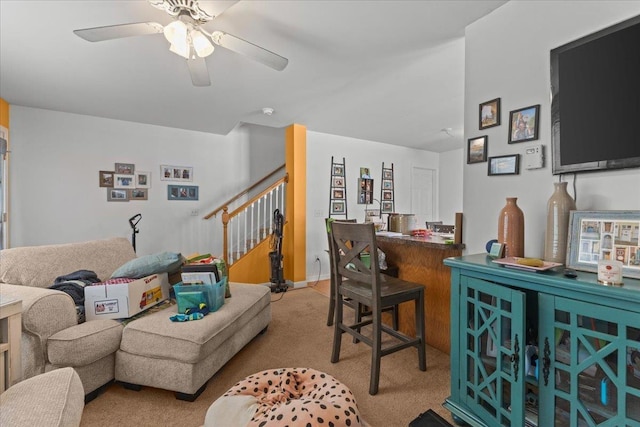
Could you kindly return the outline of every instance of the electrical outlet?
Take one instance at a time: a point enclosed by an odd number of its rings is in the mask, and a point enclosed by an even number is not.
[[[199,210],[197,209],[193,209],[190,211],[190,215],[193,216],[198,216],[199,214]]]

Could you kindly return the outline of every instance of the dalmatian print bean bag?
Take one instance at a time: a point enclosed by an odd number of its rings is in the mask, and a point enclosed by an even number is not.
[[[213,403],[206,414],[205,427],[245,426],[250,427],[316,427],[320,426],[333,427],[359,427],[363,425],[355,399],[351,391],[343,384],[330,375],[310,368],[283,368],[263,371],[249,376],[239,382]]]

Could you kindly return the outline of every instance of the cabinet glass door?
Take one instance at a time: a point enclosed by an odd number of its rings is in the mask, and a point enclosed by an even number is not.
[[[463,277],[461,283],[461,329],[460,393],[465,404],[488,425],[518,426],[524,424],[524,361],[525,295],[521,292],[486,281],[470,277]]]
[[[545,410],[543,425],[568,426],[640,426],[640,320],[637,313],[556,297],[547,297],[553,300],[554,311],[548,313],[548,319],[541,322],[544,340],[541,344],[543,364],[541,383],[541,397]]]

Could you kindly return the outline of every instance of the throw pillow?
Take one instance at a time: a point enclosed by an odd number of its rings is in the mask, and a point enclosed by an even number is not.
[[[171,272],[179,268],[183,264],[184,259],[180,253],[164,252],[162,253],[138,257],[126,263],[116,270],[111,276],[111,278],[118,278],[122,277],[133,278],[140,278],[155,274],[166,273]]]

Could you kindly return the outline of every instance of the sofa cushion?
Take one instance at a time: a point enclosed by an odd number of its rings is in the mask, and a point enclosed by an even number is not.
[[[54,284],[56,278],[82,269],[94,271],[100,279],[108,279],[114,271],[128,261],[137,257],[128,239],[124,238],[112,238],[110,239],[89,241],[85,242],[4,249],[0,251],[0,283],[46,288]]]
[[[84,406],[84,392],[82,384],[78,375],[73,368],[63,368],[30,378],[12,386],[0,396],[0,426],[18,426],[61,427],[79,426]]]
[[[146,277],[153,274],[158,274],[172,272],[176,270],[183,264],[184,260],[180,253],[163,252],[158,254],[143,256],[129,261],[112,273],[111,278],[134,278],[134,279]]]
[[[173,305],[169,308],[148,315],[127,324],[123,332],[120,349],[128,353],[153,358],[175,360],[187,363],[196,363],[212,353],[217,348],[245,325],[266,307],[270,304],[270,291],[268,287],[259,285],[237,284],[231,283],[231,290],[233,297],[226,300],[224,305],[216,312],[210,313],[200,320],[185,322],[173,322],[168,318],[177,313],[177,306]]]
[[[117,351],[121,341],[123,326],[115,320],[104,319],[87,322],[63,330],[51,336],[48,341],[47,350],[49,360],[53,365],[72,366],[82,366],[87,365]]]

